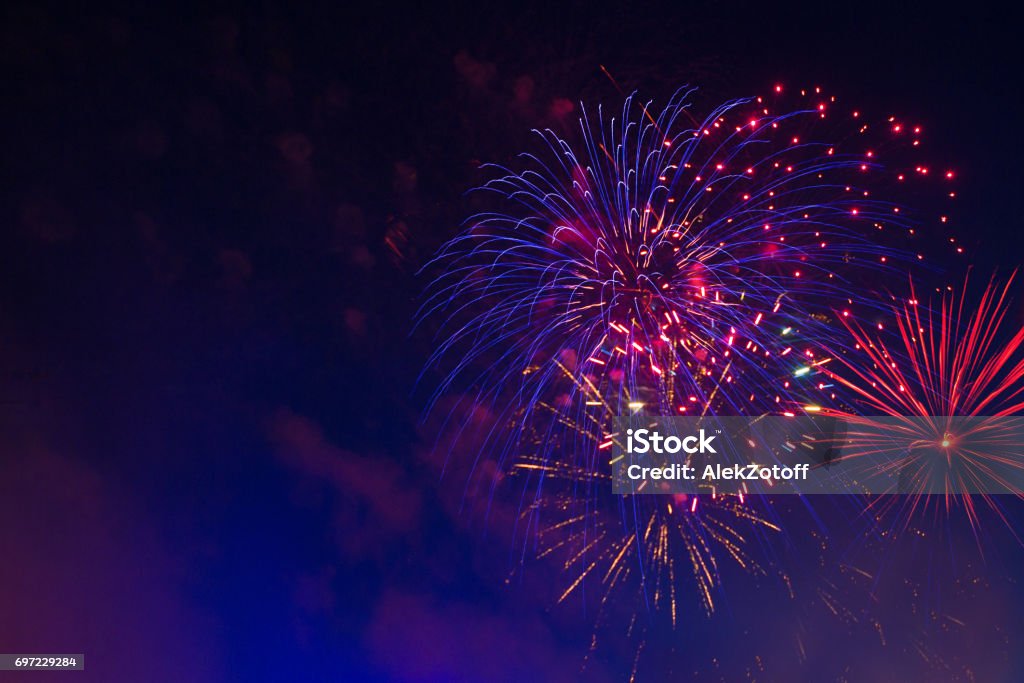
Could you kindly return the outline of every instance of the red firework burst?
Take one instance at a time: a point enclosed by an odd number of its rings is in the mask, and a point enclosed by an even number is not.
[[[901,496],[884,496],[871,504],[873,509],[899,512],[899,526],[906,527],[915,513],[933,506],[936,511],[963,508],[973,528],[980,523],[975,501],[979,497],[1009,526],[1009,522],[993,498],[993,493],[1010,493],[1023,498],[1019,484],[1024,478],[1024,441],[1019,416],[1024,408],[1024,324],[1012,317],[1009,302],[1014,273],[1002,284],[992,277],[977,300],[971,298],[966,278],[958,295],[948,288],[936,308],[922,306],[912,284],[909,299],[894,309],[896,329],[889,331],[879,324],[872,330],[853,318],[841,318],[853,341],[853,349],[836,355],[838,368],[821,370],[851,393],[853,410],[836,410],[853,424],[844,440],[844,458],[879,456],[898,478]]]

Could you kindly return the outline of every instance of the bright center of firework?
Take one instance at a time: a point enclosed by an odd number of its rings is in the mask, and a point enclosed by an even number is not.
[[[941,446],[944,448],[948,448],[950,447],[952,442],[951,437],[951,436],[947,434],[947,436],[946,434],[941,442]]]
[[[594,262],[594,269],[599,273],[601,285],[589,290],[589,297],[581,300],[582,308],[599,307],[605,310],[607,320],[631,328],[637,324],[644,334],[657,338],[662,335],[666,321],[663,317],[677,309],[679,284],[684,267],[672,257],[671,250],[657,247],[653,249],[642,247],[637,258],[607,259],[603,257]],[[663,247],[668,243],[662,242]]]

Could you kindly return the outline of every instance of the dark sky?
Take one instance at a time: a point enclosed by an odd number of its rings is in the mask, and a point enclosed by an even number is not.
[[[691,3],[440,3],[411,9],[388,3],[277,3],[106,7],[14,2],[3,9],[4,134],[0,287],[0,555],[0,652],[85,651],[89,670],[76,679],[104,681],[306,680],[439,681],[569,680],[578,675],[593,632],[592,615],[573,605],[552,609],[550,570],[505,585],[510,565],[508,535],[459,508],[458,473],[442,479],[427,446],[437,425],[418,426],[423,397],[412,388],[430,350],[429,337],[408,334],[422,282],[415,271],[469,213],[464,193],[481,180],[480,162],[507,160],[523,148],[532,126],[571,129],[578,101],[620,103],[619,88],[662,100],[686,82],[701,87],[698,102],[712,103],[762,90],[774,82],[822,84],[865,107],[909,114],[925,122],[937,155],[954,161],[962,180],[958,222],[970,261],[983,270],[1015,268],[1024,242],[1019,206],[1022,72],[1017,29],[1010,15],[978,5]],[[707,620],[695,610],[684,628],[670,633],[655,622],[640,681],[686,673],[688,680],[963,680],[968,667],[983,681],[1021,680],[1019,544],[995,532],[985,564],[970,558],[970,534],[952,529],[950,578],[913,552],[892,559],[890,612],[895,631],[882,646],[875,626],[827,617],[796,601],[766,597],[741,574],[723,612]],[[611,644],[589,656],[588,680],[626,680],[633,666],[633,646]],[[902,615],[935,609],[967,624],[937,626]],[[809,652],[797,659],[791,634],[802,629]],[[813,566],[818,551],[797,549],[797,561]],[[853,613],[867,605],[852,591]]]

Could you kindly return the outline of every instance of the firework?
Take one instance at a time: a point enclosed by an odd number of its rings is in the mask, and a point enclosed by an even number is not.
[[[898,497],[885,496],[875,502],[874,509],[897,512],[903,529],[915,513],[934,508],[935,512],[962,509],[974,528],[980,521],[975,502],[979,498],[1008,524],[994,497],[985,492],[986,483],[1012,491],[1024,468],[1024,442],[1019,421],[1012,420],[1024,407],[1024,325],[1009,316],[1012,276],[1000,285],[993,276],[976,301],[968,295],[969,283],[966,279],[957,295],[947,289],[934,309],[921,302],[912,283],[909,298],[894,310],[894,329],[878,323],[870,328],[852,316],[842,320],[853,341],[853,350],[834,354],[839,363],[823,367],[821,371],[848,391],[853,414],[846,414],[852,424],[844,446],[845,458],[868,455],[899,456],[887,460],[899,469],[900,486],[909,495]]]
[[[558,406],[542,402],[537,413],[548,411],[557,418],[558,429],[549,430],[543,417],[529,421],[519,454],[513,458],[504,482],[521,496],[517,531],[523,551],[515,570],[525,575],[538,561],[554,568],[562,580],[555,582],[551,601],[591,615],[594,631],[585,665],[603,643],[601,659],[608,657],[607,647],[632,649],[634,678],[644,653],[663,629],[676,629],[686,622],[693,626],[693,613],[709,615],[718,607],[728,570],[733,568],[752,576],[768,577],[777,588],[780,573],[763,550],[780,531],[778,523],[743,496],[703,495],[613,496],[608,455],[610,445],[620,437],[612,429],[619,407],[590,392],[585,422],[577,423]],[[626,393],[622,408],[639,403]],[[563,380],[572,381],[567,368]]]
[[[596,389],[586,389],[590,405],[585,422],[577,423],[554,406],[542,402],[541,407],[556,415],[563,430],[547,431],[545,419],[534,421],[542,429],[528,430],[530,446],[514,459],[509,471],[519,479],[524,496],[521,524],[525,546],[535,548],[537,557],[559,556],[568,581],[558,598],[559,603],[582,591],[587,579],[598,579],[602,604],[622,586],[635,585],[642,597],[639,603],[667,609],[674,627],[678,621],[680,585],[692,578],[703,610],[709,613],[715,609],[715,593],[720,584],[719,558],[724,556],[751,573],[764,574],[766,570],[748,549],[752,536],[779,531],[777,524],[758,512],[741,496],[715,495],[613,496],[606,452],[620,436],[611,430],[619,407],[602,400]],[[564,368],[564,377],[571,381],[571,374]],[[636,405],[627,394],[623,401]]]
[[[437,397],[459,381],[476,387],[481,401],[508,405],[507,415],[550,398],[562,362],[608,397],[628,390],[652,412],[672,414],[708,411],[738,414],[764,412],[785,393],[775,361],[800,369],[798,339],[831,335],[830,311],[855,300],[869,307],[872,300],[855,274],[889,267],[907,252],[879,247],[878,231],[912,233],[914,224],[900,205],[874,198],[873,185],[902,182],[910,168],[884,169],[857,112],[836,113],[848,135],[839,143],[818,129],[832,114],[835,99],[804,91],[803,107],[779,113],[765,97],[722,104],[699,122],[691,118],[686,90],[674,96],[659,113],[629,97],[619,118],[583,115],[576,146],[549,131],[537,132],[546,144],[541,153],[525,155],[521,171],[497,167],[497,177],[483,186],[502,208],[470,218],[467,229],[443,248],[430,266],[444,269],[429,289],[419,318],[445,318],[431,365],[450,360],[447,378],[438,386]],[[917,142],[917,132],[887,122],[888,137]],[[575,388],[562,403],[576,410],[585,403]]]
[[[632,414],[759,414],[782,411],[804,392],[803,380],[828,359],[815,355],[816,344],[837,334],[832,311],[843,306],[873,307],[869,279],[920,256],[906,249],[880,246],[879,232],[909,239],[917,225],[904,207],[876,197],[875,188],[929,175],[926,165],[885,167],[868,131],[916,150],[921,130],[892,119],[875,128],[816,89],[800,92],[797,107],[784,108],[782,94],[731,101],[698,120],[689,112],[691,91],[679,91],[660,112],[630,96],[618,117],[582,115],[576,143],[540,130],[541,151],[523,156],[518,170],[494,166],[495,177],[481,188],[496,209],[471,217],[465,230],[443,248],[428,267],[442,270],[428,289],[419,320],[443,319],[431,365],[449,364],[430,405],[448,390],[466,391],[496,419],[485,438],[488,459],[500,475],[519,474],[526,543],[542,555],[567,552],[565,600],[598,575],[608,591],[638,576],[644,601],[668,608],[675,624],[678,580],[693,575],[705,610],[713,610],[721,554],[756,572],[759,565],[745,549],[751,535],[779,529],[776,523],[755,512],[748,501],[726,497],[614,497],[610,492],[611,417]]]

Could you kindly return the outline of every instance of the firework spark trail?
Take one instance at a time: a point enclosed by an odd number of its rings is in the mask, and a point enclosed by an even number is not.
[[[899,525],[905,528],[915,513],[934,505],[950,514],[954,507],[961,507],[975,530],[981,522],[971,491],[1007,468],[1024,469],[1024,443],[997,418],[1019,415],[1024,406],[1024,325],[1008,318],[1013,273],[1002,285],[993,276],[976,301],[968,296],[969,283],[966,278],[958,295],[946,292],[935,309],[922,304],[912,283],[908,300],[893,310],[896,330],[870,329],[855,318],[842,318],[853,342],[853,350],[834,354],[839,364],[822,371],[850,392],[855,414],[844,413],[854,424],[843,448],[849,458],[898,451],[906,454],[897,465],[914,475],[906,478],[910,491],[905,500],[886,496],[875,501],[875,509],[898,513]],[[884,431],[873,427],[872,414],[903,419],[894,427]],[[978,497],[1009,527],[1010,523],[993,496],[981,493]],[[942,495],[929,496],[927,483],[938,478],[945,484]],[[987,418],[968,422],[949,419],[958,416]]]

